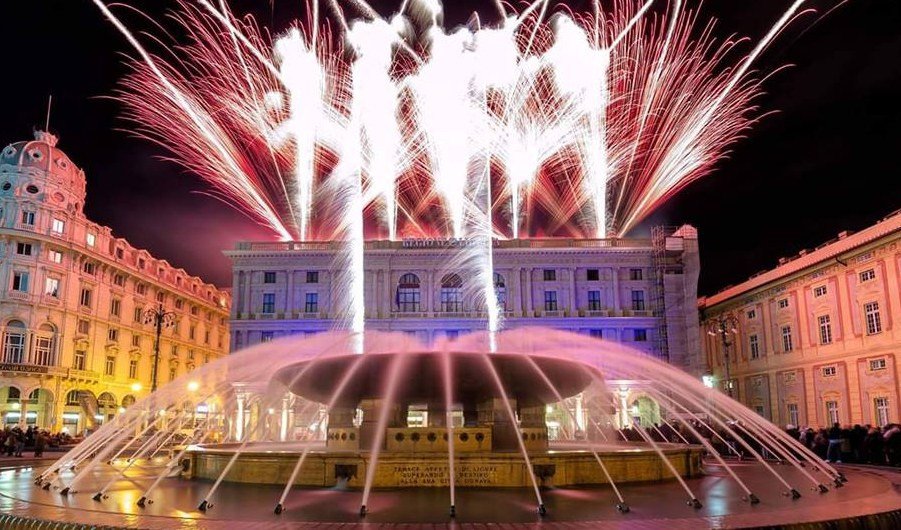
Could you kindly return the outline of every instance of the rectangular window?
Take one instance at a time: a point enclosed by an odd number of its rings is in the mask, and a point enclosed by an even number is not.
[[[85,262],[83,265],[83,271],[87,274],[91,275],[95,275],[96,269],[96,264],[92,262]]]
[[[275,305],[275,293],[263,293],[262,309],[262,313],[266,314],[270,314],[274,313]]]
[[[859,277],[860,283],[867,282],[876,279],[875,269],[868,269],[859,273]]]
[[[786,298],[782,298],[784,299],[781,299],[777,302],[778,308],[783,309],[788,308],[789,304],[789,300]]]
[[[306,293],[305,298],[305,313],[314,313],[318,312],[318,293]]]
[[[869,367],[870,371],[877,371],[886,369],[887,363],[885,358],[879,358],[877,359],[873,359],[869,360]]]
[[[192,325],[189,328],[189,340],[194,340],[196,336],[196,326]]]
[[[113,376],[115,372],[115,357],[110,355],[109,354],[106,358],[105,364],[104,375]]]
[[[63,256],[61,252],[52,249],[48,251],[48,256],[50,261],[57,264],[61,264]]]
[[[645,311],[645,305],[644,292],[639,290],[634,290],[631,292],[632,300],[632,311]]]
[[[643,279],[643,273],[642,269],[638,268],[632,268],[629,272],[630,276],[630,280],[634,281],[638,281]]]
[[[831,377],[836,375],[837,373],[837,369],[835,365],[829,365],[831,366],[826,366],[822,368],[822,373],[824,377]]]
[[[129,376],[128,374],[129,379],[137,379],[138,363],[137,359],[132,359],[129,363]]]
[[[65,223],[63,220],[54,218],[52,221],[51,229],[54,234],[62,234],[65,230]]]
[[[143,321],[143,312],[142,308],[138,307],[135,307],[133,315],[133,321],[136,323],[142,323]]]
[[[120,260],[124,259],[124,249],[122,248],[116,248],[115,252],[116,258]]]
[[[164,303],[165,301],[166,296],[164,292],[160,291],[156,293],[156,301],[160,303]]]
[[[210,331],[206,330],[204,334],[204,343],[208,345],[210,342]]]
[[[763,416],[764,416],[764,407],[761,405],[755,405],[754,408],[755,411],[758,415]]]
[[[545,300],[544,305],[544,309],[547,311],[558,311],[557,298],[557,292],[550,290],[544,292],[544,296]]]
[[[55,298],[59,298],[59,278],[49,278],[49,277],[45,279],[45,287],[44,294],[51,297]]]
[[[181,299],[176,299],[175,304],[175,308],[178,310],[182,310],[184,306],[184,301]]]
[[[820,339],[820,343],[824,345],[831,344],[832,342],[832,337],[831,320],[829,315],[822,315],[818,317],[818,322]]]
[[[124,287],[125,285],[125,276],[121,274],[115,274],[113,277],[113,281],[114,285],[120,287]]]
[[[86,351],[82,350],[76,350],[74,354],[73,361],[73,369],[80,370],[85,370],[86,362]]]
[[[319,281],[319,272],[317,271],[307,271],[306,274],[306,283],[318,283]]]
[[[143,270],[146,266],[146,260],[143,258],[139,258],[138,261],[138,267]]]
[[[263,331],[261,334],[261,342],[265,343],[270,342],[273,340],[274,336],[274,332],[272,331]]]
[[[783,375],[783,379],[784,383],[788,384],[792,384],[796,382],[797,380],[797,372],[795,371],[790,371],[788,372],[784,372]]]
[[[601,304],[600,291],[596,290],[588,291],[588,311],[597,311],[601,309]]]
[[[3,362],[8,363],[20,364],[24,362],[25,344],[26,337],[24,328],[15,329],[10,327],[4,334],[3,350]]]
[[[752,320],[756,319],[756,310],[752,309],[752,310],[747,311],[747,318],[748,320]]]
[[[782,326],[781,330],[783,345],[783,352],[789,352],[793,351],[793,346],[792,333],[791,326]]]
[[[788,423],[796,427],[800,427],[799,411],[798,404],[794,403],[787,403],[787,409]]]
[[[272,284],[276,283],[276,273],[274,272],[264,272],[264,279],[263,283],[266,284]]]
[[[590,281],[599,281],[599,269],[588,269],[587,272],[587,280]]]
[[[132,337],[131,343],[133,348],[140,348],[141,344],[141,339],[140,335],[136,334],[133,334]]]
[[[190,311],[191,315],[195,316],[199,315],[199,308],[196,306],[192,306],[190,309]]]
[[[639,342],[643,342],[647,341],[647,330],[643,329],[634,329],[633,332],[634,341]]]
[[[108,340],[111,342],[118,342],[119,336],[119,329],[117,328],[110,328],[108,331]]]
[[[840,423],[838,402],[830,400],[825,402],[826,411],[826,415],[828,419],[828,423],[831,425],[838,423]]]
[[[554,269],[544,269],[543,272],[543,277],[544,281],[555,281],[556,279],[556,270]]]
[[[889,424],[889,400],[885,397],[878,397],[874,399],[874,406],[876,425],[880,427],[883,427]]]
[[[823,286],[819,286],[815,288],[814,289],[814,297],[821,297],[826,295],[827,293],[827,288],[824,284]]]
[[[35,212],[31,211],[23,211],[22,213],[21,220],[22,224],[32,226],[35,224]]]
[[[54,364],[53,355],[53,338],[49,336],[37,336],[35,339],[35,355],[34,364],[45,366],[50,366]]]
[[[187,356],[187,361],[193,363],[195,360],[195,351],[189,348]]]
[[[28,272],[16,271],[13,275],[13,279],[12,290],[25,293],[29,292],[29,276]]]
[[[210,356],[207,352],[206,354],[205,352],[203,362],[204,364],[208,364],[210,361]]]
[[[119,317],[121,313],[121,300],[116,298],[112,298],[110,304],[110,315],[114,317]]]
[[[749,343],[750,357],[753,361],[760,358],[759,343],[758,335],[753,334],[749,336]]]
[[[169,373],[169,381],[174,381],[177,377],[177,367],[175,366],[170,366]]]
[[[86,242],[88,246],[92,247],[94,246],[96,242],[96,238],[95,234],[89,233],[86,236]]]
[[[32,245],[29,243],[23,243],[19,242],[21,243],[17,243],[16,252],[18,255],[31,256],[32,254]]]
[[[88,288],[82,288],[80,294],[80,305],[84,307],[90,308],[92,304],[92,290]]]
[[[89,334],[90,330],[90,321],[83,319],[79,319],[77,325],[77,332],[80,334],[85,335]]]
[[[864,305],[864,309],[866,320],[867,334],[870,335],[881,333],[882,329],[881,324],[881,317],[878,302],[871,302]]]
[[[146,295],[147,288],[148,287],[144,284],[139,283],[135,285],[135,290],[138,295],[142,296]]]
[[[599,339],[603,338],[603,336],[602,329],[590,329],[589,328],[588,333],[590,337]]]

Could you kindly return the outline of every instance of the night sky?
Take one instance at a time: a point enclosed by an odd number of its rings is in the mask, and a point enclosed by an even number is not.
[[[692,223],[700,230],[702,260],[700,294],[708,294],[776,264],[777,259],[820,244],[846,229],[861,229],[901,207],[901,30],[901,1],[850,0],[824,18],[810,14],[791,26],[757,63],[763,73],[791,64],[766,82],[767,95],[758,101],[763,111],[777,111],[765,118],[711,175],[682,191],[632,235],[643,235],[651,225]],[[87,215],[134,245],[223,287],[231,283],[230,263],[220,253],[240,240],[271,239],[275,237],[229,207],[203,194],[206,185],[174,164],[160,159],[166,152],[123,131],[117,102],[108,99],[125,70],[121,54],[131,52],[125,40],[108,24],[90,0],[21,0],[4,2],[0,47],[3,51],[1,145],[31,137],[31,129],[43,125],[48,93],[53,95],[51,130],[60,135],[60,147],[88,174]],[[708,0],[704,3],[688,0],[689,6],[701,6],[702,18],[718,17],[717,34],[762,37],[791,0]],[[301,0],[254,0],[231,2],[238,15],[252,9],[260,21],[280,32],[299,12]],[[461,24],[476,7],[483,21],[495,20],[491,1],[452,1],[445,25]],[[173,4],[165,0],[130,1],[155,17]],[[807,4],[824,14],[840,0],[809,0]],[[375,2],[384,15],[400,2]],[[586,2],[566,2],[578,10]]]

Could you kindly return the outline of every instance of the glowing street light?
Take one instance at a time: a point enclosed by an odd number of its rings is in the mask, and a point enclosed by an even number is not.
[[[176,314],[165,310],[161,302],[158,307],[145,310],[143,318],[145,324],[153,324],[155,328],[154,357],[151,376],[151,392],[155,391],[157,387],[159,357],[160,355],[160,338],[163,327],[170,327],[175,324]]]
[[[730,336],[738,334],[739,320],[731,313],[725,313],[707,321],[707,333],[711,336],[719,336],[722,340],[725,369],[724,374],[724,379],[726,391],[728,396],[733,398],[732,385],[732,381],[730,375],[730,360],[729,347],[735,343],[730,340]]]
[[[191,392],[195,392],[199,389],[200,385],[197,381],[190,381],[187,386],[187,390]]]
[[[131,384],[131,390],[134,392],[139,392],[141,389],[142,391],[142,386],[140,383],[136,382]]]

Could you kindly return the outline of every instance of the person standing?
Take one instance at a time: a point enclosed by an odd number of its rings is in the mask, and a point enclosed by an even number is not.
[[[34,457],[38,458],[42,457],[46,444],[46,438],[43,431],[38,431],[35,437],[34,446]]]
[[[828,447],[826,457],[826,461],[832,463],[841,463],[841,450],[843,435],[842,428],[841,430],[840,425],[837,421],[828,432],[827,436],[828,438]]]

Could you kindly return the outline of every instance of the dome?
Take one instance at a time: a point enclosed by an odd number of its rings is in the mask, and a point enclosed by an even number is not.
[[[17,142],[7,146],[0,151],[0,166],[5,165],[17,166],[22,169],[37,169],[49,173],[60,175],[78,176],[81,172],[63,151],[56,147],[58,139],[55,135],[44,131],[34,131],[35,140]]]

